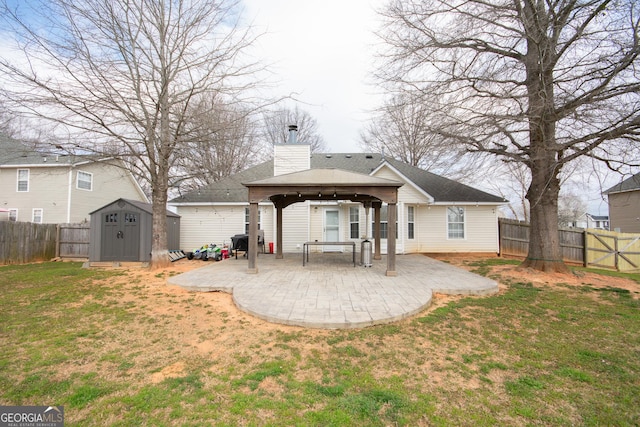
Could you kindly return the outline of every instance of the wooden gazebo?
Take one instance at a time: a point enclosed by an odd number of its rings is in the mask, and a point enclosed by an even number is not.
[[[388,221],[387,252],[387,276],[396,276],[395,254],[396,250],[396,228],[390,224],[396,224],[398,188],[402,186],[402,182],[336,169],[311,169],[282,175],[242,184],[248,188],[250,208],[249,229],[248,273],[257,273],[258,225],[258,202],[269,199],[276,208],[277,234],[276,259],[283,259],[283,220],[283,209],[292,204],[309,200],[348,200],[361,203],[374,208],[374,224],[373,235],[375,243],[374,259],[381,260],[380,239],[380,209],[383,203],[388,203]]]

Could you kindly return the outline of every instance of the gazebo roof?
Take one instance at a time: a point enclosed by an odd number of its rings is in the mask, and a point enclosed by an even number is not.
[[[397,203],[397,189],[402,186],[403,182],[348,171],[340,169],[319,168],[306,170],[267,178],[242,184],[249,189],[249,202],[257,202],[268,199],[272,201],[275,205],[283,208],[291,204],[308,200],[348,200],[361,202],[374,201],[392,203]]]
[[[348,186],[368,186],[399,187],[404,184],[401,182],[333,168],[325,168],[323,169],[312,169],[280,175],[247,183],[242,185],[255,187],[278,186],[286,187],[300,186],[304,187],[308,186],[315,187],[320,185],[325,186],[345,187]]]

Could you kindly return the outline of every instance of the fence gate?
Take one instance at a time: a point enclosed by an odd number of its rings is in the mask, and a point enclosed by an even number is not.
[[[620,233],[610,231],[598,230],[586,230],[587,258],[587,266],[611,268],[621,271],[627,271],[640,270],[640,234]]]

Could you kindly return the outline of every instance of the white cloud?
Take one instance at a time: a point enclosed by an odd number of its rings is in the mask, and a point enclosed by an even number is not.
[[[267,62],[274,64],[272,68],[279,83],[276,94],[281,95],[296,93],[296,98],[307,104],[300,107],[309,112],[318,122],[319,130],[333,152],[360,151],[357,144],[359,132],[368,116],[367,111],[376,106],[377,98],[373,93],[375,88],[368,84],[372,68],[375,37],[373,33],[376,29],[378,20],[374,9],[381,0],[319,0],[305,1],[281,0],[245,0],[245,18],[254,24],[258,31],[267,32],[259,39],[258,50]]]

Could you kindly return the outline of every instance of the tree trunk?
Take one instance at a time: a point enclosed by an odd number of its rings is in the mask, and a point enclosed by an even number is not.
[[[160,185],[156,185],[153,190],[152,197],[152,206],[153,218],[152,231],[153,237],[152,241],[151,266],[153,269],[164,268],[170,266],[170,260],[168,254],[167,224],[166,217],[167,191],[166,187]]]
[[[545,167],[538,165],[532,169],[532,181],[527,193],[530,206],[530,226],[529,249],[527,257],[520,266],[527,267],[546,272],[553,272],[568,273],[569,271],[562,259],[558,227],[558,196],[560,188],[560,182],[555,171],[553,162]]]

